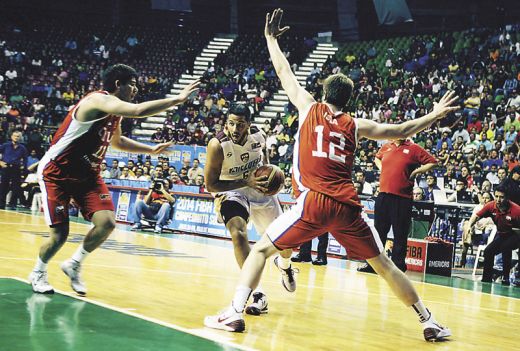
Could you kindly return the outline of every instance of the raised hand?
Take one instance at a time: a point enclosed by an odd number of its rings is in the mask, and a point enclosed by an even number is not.
[[[266,21],[265,25],[264,34],[266,38],[276,38],[280,36],[291,28],[288,25],[280,29],[281,19],[284,11],[279,8],[274,10],[273,14],[267,13],[266,17]]]
[[[437,119],[442,119],[448,114],[457,110],[460,109],[460,106],[454,106],[454,104],[459,98],[458,96],[454,96],[456,92],[452,91],[448,91],[444,95],[439,102],[434,104],[433,112],[437,115]]]
[[[197,80],[189,84],[185,87],[182,90],[177,96],[177,98],[183,102],[187,100],[189,96],[197,90],[198,90],[200,84],[200,80]]]

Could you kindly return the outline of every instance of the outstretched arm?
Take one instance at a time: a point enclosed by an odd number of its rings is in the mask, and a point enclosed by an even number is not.
[[[114,148],[123,151],[134,153],[152,154],[157,155],[161,154],[166,153],[166,149],[173,145],[173,142],[162,143],[154,145],[149,145],[135,141],[127,137],[122,136],[121,127],[119,126],[116,130],[112,139],[111,144]]]
[[[99,118],[99,114],[109,114],[133,118],[142,118],[154,115],[167,109],[185,102],[191,94],[197,90],[200,82],[196,81],[187,86],[177,95],[171,98],[160,99],[136,104],[123,101],[112,95],[95,94],[90,97],[82,104],[78,110],[77,117],[79,121],[85,122]]]
[[[419,132],[429,127],[435,122],[443,118],[449,113],[458,110],[460,106],[453,106],[458,99],[458,95],[454,97],[455,92],[451,91],[445,94],[435,106],[432,112],[420,118],[399,124],[380,124],[370,120],[364,119],[356,119],[359,137],[365,137],[369,139],[391,139],[389,140],[404,139],[410,137]]]
[[[300,112],[306,110],[309,106],[311,104],[315,102],[314,98],[302,87],[300,85],[296,77],[292,71],[288,61],[278,45],[277,38],[289,29],[289,27],[280,28],[281,18],[283,14],[283,10],[279,9],[275,9],[272,15],[268,13],[266,16],[266,20],[264,32],[266,39],[268,48],[273,65],[284,89],[288,96],[290,101],[295,105]]]

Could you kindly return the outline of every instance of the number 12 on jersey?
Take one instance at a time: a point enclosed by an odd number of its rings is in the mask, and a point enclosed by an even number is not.
[[[327,158],[327,157],[331,160],[343,163],[345,163],[345,155],[339,155],[336,151],[345,151],[345,137],[340,133],[330,131],[329,136],[329,146],[328,155],[323,149],[324,125],[317,125],[315,128],[315,133],[317,133],[317,150],[312,151],[312,157]],[[333,143],[331,138],[339,138],[339,144]]]

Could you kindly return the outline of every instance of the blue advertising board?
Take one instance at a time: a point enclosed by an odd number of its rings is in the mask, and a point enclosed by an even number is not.
[[[230,238],[230,234],[226,229],[223,223],[219,223],[215,211],[213,198],[205,194],[196,194],[197,187],[186,187],[176,189],[174,196],[176,199],[172,221],[168,224],[167,228],[180,231],[206,235]],[[109,185],[110,190],[116,210],[116,220],[120,222],[134,223],[136,221],[135,214],[135,202],[146,193],[149,189],[124,188],[117,186]],[[347,251],[330,235],[327,253],[345,256]],[[288,194],[279,194],[278,197],[285,211],[289,209],[296,201]],[[372,222],[374,202],[371,200],[361,201],[370,220]],[[257,241],[261,238],[250,221],[248,224],[248,238],[252,241]],[[318,241],[316,237],[312,244],[313,250],[316,250]]]
[[[178,170],[183,167],[183,162],[185,159],[189,159],[191,164],[196,157],[200,162],[201,166],[204,167],[206,162],[206,146],[177,145],[173,145],[169,150],[170,152],[168,155],[170,165],[173,166]],[[124,162],[126,164],[130,160],[136,161],[140,158],[142,160],[146,160],[145,156],[121,151],[110,148],[107,151],[105,158],[108,164],[115,160]],[[154,165],[158,160],[158,155],[150,155],[150,160]]]

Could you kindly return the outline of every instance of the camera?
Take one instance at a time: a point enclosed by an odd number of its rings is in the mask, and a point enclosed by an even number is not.
[[[153,184],[153,188],[152,189],[157,192],[159,192],[163,186],[164,183],[163,179],[156,179]]]

